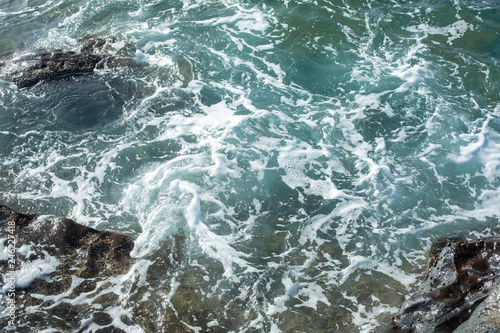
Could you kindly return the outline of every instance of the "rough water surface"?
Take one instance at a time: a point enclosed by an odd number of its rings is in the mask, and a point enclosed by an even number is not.
[[[52,297],[53,307],[90,304],[100,313],[94,320],[132,332],[152,332],[171,329],[191,332],[370,332],[386,323],[423,278],[426,252],[437,238],[472,235],[478,238],[498,233],[500,181],[500,3],[495,0],[460,0],[372,1],[368,0],[296,1],[36,0],[16,1],[0,0],[0,191],[0,202],[19,211],[64,216],[93,228],[129,235],[135,240],[134,265],[121,277],[110,278],[109,287],[118,297],[100,307],[91,294],[82,293],[78,298]],[[129,66],[95,68],[90,75],[52,80],[19,90],[6,75],[25,56],[42,49],[82,53],[81,39],[90,36],[109,41],[111,52],[129,45],[136,49]],[[58,268],[57,260],[50,259],[36,278],[41,281]],[[1,317],[8,318],[8,292],[0,293]],[[74,324],[89,332],[96,327],[83,320]],[[32,280],[27,269],[21,269],[19,279]],[[0,253],[3,261],[10,254],[4,245]],[[16,244],[20,256],[29,244]]]

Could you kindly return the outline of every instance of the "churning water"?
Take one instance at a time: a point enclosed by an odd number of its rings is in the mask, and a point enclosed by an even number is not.
[[[89,34],[137,49],[130,67],[98,70],[94,75],[43,83],[28,89],[18,89],[3,77],[0,82],[0,201],[21,211],[66,216],[88,226],[130,235],[137,241],[132,254],[137,261],[127,276],[110,279],[112,289],[121,299],[110,312],[114,325],[131,333],[148,329],[144,321],[125,326],[119,315],[132,312],[145,300],[154,305],[151,321],[168,319],[197,332],[368,332],[389,319],[422,276],[429,244],[443,236],[489,235],[498,230],[500,189],[500,2],[494,0],[319,0],[311,1],[179,0],[0,0],[0,54],[12,58],[39,48],[79,51],[78,39]],[[170,266],[155,275],[149,267],[160,267],[165,261]]]

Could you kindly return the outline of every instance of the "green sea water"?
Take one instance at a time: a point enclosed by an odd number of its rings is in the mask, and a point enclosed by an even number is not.
[[[120,295],[120,302],[110,312],[114,325],[128,332],[147,332],[175,326],[195,332],[370,332],[388,321],[424,276],[427,250],[435,239],[455,236],[480,237],[498,233],[500,185],[500,2],[491,0],[339,1],[240,1],[92,0],[0,1],[0,54],[8,63],[38,49],[80,50],[79,39],[87,35],[112,41],[117,50],[127,44],[136,49],[131,67],[99,69],[93,75],[42,83],[28,89],[18,89],[4,74],[0,80],[0,202],[22,211],[69,217],[83,224],[132,236],[137,241],[132,254],[137,262],[126,277],[110,280],[112,290]],[[150,304],[155,315],[146,317],[139,307]],[[81,323],[84,332],[96,330],[95,324]],[[129,314],[133,323],[124,323],[117,314]],[[163,271],[160,263],[170,261]]]

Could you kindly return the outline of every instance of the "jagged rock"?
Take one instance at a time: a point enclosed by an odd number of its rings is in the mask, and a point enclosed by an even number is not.
[[[19,213],[3,205],[0,205],[0,225],[4,226],[10,222],[15,224],[16,243],[21,244],[32,244],[36,248],[40,248],[49,255],[58,258],[61,266],[74,271],[77,267],[76,275],[83,277],[109,276],[123,273],[131,260],[129,254],[135,244],[130,237],[108,231],[100,231],[77,223],[71,219],[48,217]],[[0,232],[0,239],[6,236],[4,227]],[[42,251],[34,251],[38,257]],[[30,261],[35,258],[26,258]]]
[[[130,44],[126,44],[119,49],[114,49],[112,45],[116,41],[112,39],[109,42],[103,39],[90,37],[85,37],[80,40],[81,46],[80,52],[40,49],[17,58],[4,59],[0,66],[7,78],[13,82],[20,88],[24,88],[31,87],[42,81],[46,81],[57,80],[70,77],[92,74],[95,69],[107,67],[126,66],[131,63],[130,59],[136,50]]]
[[[430,260],[427,275],[416,294],[404,303],[399,312],[393,319],[391,323],[381,331],[385,333],[392,332],[451,332],[468,319],[474,310],[488,295],[500,274],[500,241],[495,238],[469,242],[461,240],[449,240],[435,245],[431,251],[434,255]]]
[[[500,285],[496,285],[484,302],[479,305],[469,319],[455,330],[454,333],[468,333],[472,332],[477,333],[489,333],[500,332]]]
[[[71,219],[20,213],[0,204],[0,246],[3,251],[0,260],[0,274],[5,277],[15,274],[15,288],[12,279],[2,288],[5,296],[9,291],[4,288],[15,290],[17,316],[16,327],[17,332],[30,332],[30,322],[36,322],[37,329],[51,328],[66,331],[73,331],[79,328],[83,319],[93,316],[102,326],[110,324],[109,316],[102,312],[117,303],[117,295],[107,290],[109,283],[98,283],[106,278],[128,272],[133,261],[129,254],[135,244],[131,237],[108,231],[100,231],[77,223]],[[99,305],[83,303],[71,303],[71,300],[83,293],[94,293]],[[0,331],[11,325],[6,321],[0,321]],[[0,307],[6,306],[7,299],[0,297]],[[65,295],[65,301],[57,299],[61,295]],[[13,254],[6,259],[5,253]]]
[[[12,81],[20,88],[24,88],[33,86],[41,81],[55,80],[73,76],[83,75],[92,73],[98,64],[103,58],[97,55],[71,52],[42,50],[38,50],[34,54],[30,54],[19,59],[23,64],[27,64],[28,67],[14,72],[11,76]]]

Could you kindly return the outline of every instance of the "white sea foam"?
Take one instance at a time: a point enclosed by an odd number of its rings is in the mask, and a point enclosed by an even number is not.
[[[416,156],[418,158],[424,158],[427,156],[431,154],[437,149],[443,147],[439,144],[430,144],[424,151]]]
[[[445,27],[439,27],[433,26],[426,24],[421,24],[417,27],[409,30],[416,31],[424,31],[431,35],[435,35],[446,36],[448,37],[447,44],[452,45],[454,41],[460,38],[464,35],[466,31],[471,30],[475,30],[472,24],[468,23],[463,20],[458,20]]]
[[[196,228],[202,220],[200,206],[200,199],[198,194],[199,188],[195,185],[187,182],[175,180],[170,184],[170,189],[177,193],[186,193],[192,195],[192,199],[190,203],[186,208],[185,212],[185,216],[189,227],[192,229]]]
[[[279,150],[278,161],[281,168],[283,168],[286,174],[282,178],[285,183],[292,188],[302,188],[306,194],[322,196],[326,199],[352,199],[356,197],[351,195],[341,190],[339,190],[328,176],[335,167],[342,165],[335,157],[330,155],[331,161],[331,165],[324,167],[323,176],[318,179],[311,178],[304,173],[307,171],[306,165],[315,164],[320,167],[316,169],[322,170],[320,162],[315,162],[315,160],[322,156],[322,151],[314,149],[306,143],[296,140],[297,141],[287,142],[285,146]]]
[[[393,70],[392,75],[396,76],[402,79],[406,83],[395,91],[400,92],[404,91],[409,88],[407,87],[416,86],[421,82],[422,78],[425,73],[426,69],[425,62],[421,56],[420,58],[420,54],[425,52],[426,48],[422,42],[423,38],[418,38],[416,41],[416,45],[410,49],[405,57],[395,60],[398,67]]]
[[[236,9],[238,10],[236,14],[228,17],[222,17],[200,21],[197,21],[198,24],[218,26],[223,25],[235,25],[239,31],[244,31],[248,32],[253,31],[258,31],[263,32],[269,28],[269,24],[264,13],[256,8],[252,9],[246,9],[239,7]]]
[[[59,263],[58,259],[50,255],[46,251],[42,251],[43,258],[30,261],[26,261],[22,262],[21,268],[16,272],[16,287],[21,288],[26,288],[36,279],[42,278],[51,273],[57,270]]]
[[[460,147],[460,156],[450,156],[449,158],[457,164],[461,164],[466,163],[472,160],[480,151],[488,146],[488,141],[486,137],[487,127],[491,119],[484,121],[481,129],[479,133],[465,134],[461,135],[461,139],[469,143],[464,147]]]

